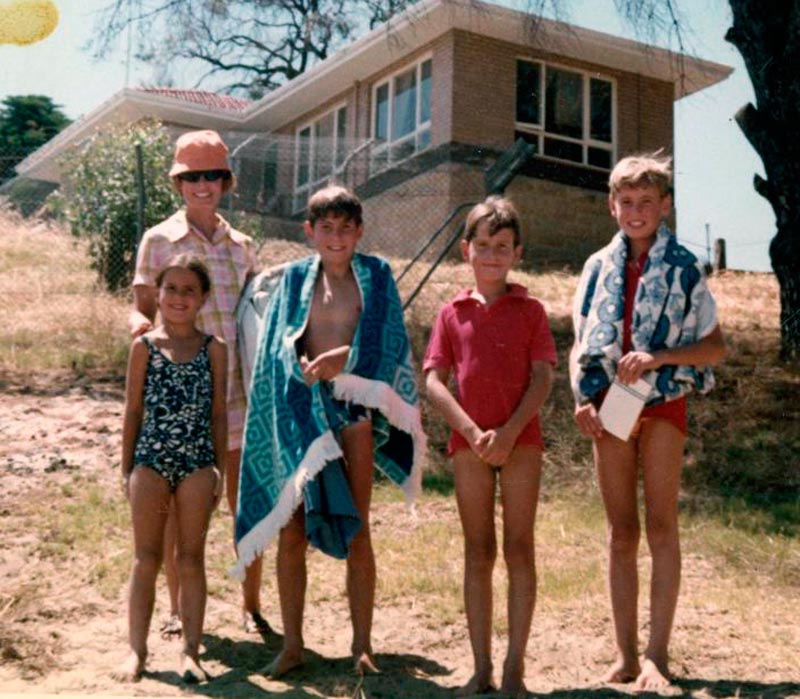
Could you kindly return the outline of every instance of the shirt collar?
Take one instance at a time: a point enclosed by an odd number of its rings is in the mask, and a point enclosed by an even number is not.
[[[207,240],[204,235],[190,224],[187,219],[185,209],[181,209],[172,216],[171,220],[174,225],[170,226],[166,232],[166,236],[169,241],[174,243],[180,240],[194,231],[200,236]],[[230,225],[223,217],[218,214],[219,223],[210,242],[214,244],[221,242],[222,238],[226,236],[234,243],[238,245],[243,245],[247,239],[247,236],[233,229]]]
[[[507,292],[500,300],[506,298],[528,298],[529,294],[527,288],[521,284],[513,283],[508,283],[507,288]],[[453,302],[455,303],[459,303],[472,300],[472,288],[467,288],[458,293]]]

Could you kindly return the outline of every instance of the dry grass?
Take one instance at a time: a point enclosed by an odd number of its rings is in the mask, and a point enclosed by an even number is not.
[[[796,615],[800,574],[800,417],[798,372],[778,363],[778,290],[773,275],[726,273],[711,280],[731,352],[717,371],[718,387],[708,398],[692,399],[685,485],[681,498],[684,559],[683,587],[673,642],[675,666],[681,676],[749,680],[735,687],[695,685],[696,696],[788,696],[781,683],[796,681]],[[69,471],[37,480],[28,470],[25,481],[34,489],[2,501],[4,551],[0,567],[18,565],[22,574],[0,590],[0,665],[17,668],[33,690],[48,673],[66,670],[51,687],[75,689],[67,670],[86,661],[67,654],[72,634],[93,650],[106,644],[80,634],[88,619],[121,646],[122,596],[131,558],[127,507],[117,490],[113,456],[91,457],[83,444]],[[547,445],[544,480],[536,528],[539,592],[529,670],[546,688],[574,687],[586,678],[573,668],[595,676],[610,659],[610,625],[605,579],[605,521],[594,480],[589,444],[575,430],[564,362],[570,341],[570,301],[578,278],[562,272],[534,274],[515,274],[548,308],[560,356],[554,392],[543,413]],[[412,651],[454,667],[468,659],[462,595],[462,540],[449,467],[442,455],[448,430],[423,402],[433,461],[415,522],[407,517],[397,489],[380,482],[374,493],[373,532],[378,563],[378,645],[391,654]],[[129,301],[98,293],[82,247],[64,233],[47,228],[29,230],[17,220],[0,220],[0,289],[11,302],[0,308],[0,368],[46,372],[53,368],[96,367],[117,374],[122,371],[127,344],[124,323]],[[229,513],[213,517],[207,552],[210,611],[207,624],[218,671],[232,674],[211,696],[250,696],[252,676],[264,662],[263,647],[246,641],[228,642],[237,632],[238,585],[226,573],[231,562]],[[343,563],[315,553],[309,559],[309,635],[317,648],[340,636],[347,617]],[[471,281],[465,265],[450,263],[438,271],[407,314],[415,354],[421,356],[438,306]],[[86,440],[102,419],[106,445],[117,449],[119,417],[108,415],[110,405],[119,411],[119,385],[92,408]],[[272,240],[258,254],[265,265],[308,254],[305,245]],[[32,443],[25,454],[7,453],[0,462],[12,475],[35,463],[46,444]],[[494,620],[496,632],[504,636],[506,583],[501,557],[496,572]],[[263,591],[271,621],[278,615],[273,556],[266,557]],[[412,678],[395,696],[445,696]],[[353,689],[337,675],[319,691],[326,696],[350,696]],[[58,448],[68,451],[82,428],[73,419]],[[284,696],[318,696],[304,681]],[[649,585],[649,561],[642,547],[641,590]],[[239,683],[234,675],[243,664],[251,674]],[[31,404],[40,407],[52,395],[44,392]],[[164,686],[156,683],[142,694],[162,693]],[[48,632],[52,625],[65,630],[61,636]],[[648,618],[643,594],[642,620]]]
[[[4,301],[0,308],[0,369],[35,372],[63,369],[82,371],[88,369],[117,370],[124,365],[129,343],[124,324],[130,300],[104,292],[96,282],[96,275],[90,268],[85,244],[57,227],[44,224],[32,226],[14,215],[0,211],[0,293]]]

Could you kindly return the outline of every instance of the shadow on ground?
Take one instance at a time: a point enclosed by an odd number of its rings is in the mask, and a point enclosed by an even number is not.
[[[145,675],[152,680],[183,689],[191,689],[193,694],[209,697],[244,697],[255,699],[262,697],[277,697],[283,699],[318,699],[322,697],[362,697],[366,699],[394,699],[419,697],[428,699],[443,699],[452,695],[452,689],[442,686],[432,679],[449,676],[453,671],[425,657],[411,654],[377,654],[375,659],[382,673],[361,678],[353,671],[351,657],[331,658],[322,656],[306,648],[304,664],[276,681],[270,681],[264,675],[267,663],[279,649],[281,641],[280,635],[269,633],[260,641],[237,641],[208,634],[203,637],[204,652],[200,658],[207,666],[214,661],[222,662],[228,669],[215,675],[209,683],[201,685],[187,685],[177,672],[149,672]]]

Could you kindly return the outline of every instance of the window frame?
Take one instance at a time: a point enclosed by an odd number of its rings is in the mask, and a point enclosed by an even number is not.
[[[332,176],[340,175],[342,171],[342,166],[346,160],[347,153],[341,149],[339,141],[340,135],[346,144],[348,110],[348,101],[342,101],[315,117],[302,123],[295,128],[294,135],[294,163],[292,208],[293,214],[304,210],[309,195],[318,188]],[[332,167],[330,172],[319,178],[315,179],[316,151],[317,138],[316,133],[316,126],[329,116],[333,116],[333,123],[330,154]],[[301,163],[301,135],[305,130],[309,131],[308,143],[307,182],[300,184],[299,179]],[[341,114],[344,109],[344,128],[340,129]],[[340,162],[337,162],[342,151],[345,155]]]
[[[563,64],[517,55],[515,62],[515,85],[518,93],[518,66],[520,62],[539,65],[539,124],[517,121],[518,106],[515,100],[514,125],[515,131],[535,138],[537,143],[536,155],[545,159],[589,168],[602,172],[609,172],[616,161],[618,145],[617,130],[618,106],[618,91],[617,80],[611,76]],[[548,69],[558,70],[581,75],[582,111],[582,127],[583,135],[580,139],[548,132],[546,128],[547,120],[547,101],[546,94]],[[610,142],[602,141],[591,137],[591,84],[593,79],[607,83],[611,86],[610,113]],[[579,161],[545,154],[545,142],[547,138],[581,146],[583,160]],[[589,151],[590,147],[610,153],[610,164],[608,168],[593,165],[589,161]]]
[[[429,114],[427,121],[421,121],[422,103],[421,94],[423,64],[430,63],[431,97],[433,93],[433,53],[429,52],[404,65],[373,84],[371,88],[370,135],[374,142],[370,154],[370,175],[376,174],[410,158],[431,147],[432,114]],[[415,110],[415,126],[411,132],[393,140],[392,135],[394,114],[395,84],[398,77],[414,71],[416,99]],[[380,143],[377,142],[377,125],[378,91],[384,87],[388,87],[387,103],[386,140]],[[413,142],[413,149],[409,154],[401,157],[393,157],[393,153],[399,146]],[[427,141],[422,140],[427,134]],[[381,159],[381,164],[375,165]],[[385,154],[386,158],[380,158]]]

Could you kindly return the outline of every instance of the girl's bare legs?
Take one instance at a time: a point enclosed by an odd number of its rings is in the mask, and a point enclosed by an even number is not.
[[[300,506],[280,532],[278,541],[277,568],[278,589],[284,633],[282,650],[266,669],[266,674],[273,678],[278,678],[303,662],[303,643],[302,626],[307,577],[306,559],[307,541],[305,534],[303,506]]]
[[[121,681],[138,681],[141,677],[147,657],[147,638],[154,604],[156,579],[161,565],[164,535],[171,495],[167,481],[151,469],[144,467],[135,467],[130,477],[129,491],[134,539],[134,561],[130,580],[128,616],[130,653],[112,676]]]
[[[681,566],[678,519],[678,502],[683,451],[686,438],[675,426],[665,420],[652,419],[643,421],[639,442],[643,473],[646,511],[646,534],[652,558],[652,570],[650,600],[650,638],[644,654],[641,672],[635,681],[638,690],[655,690],[669,685],[668,648],[680,586]]]
[[[494,518],[495,475],[491,467],[484,462],[471,450],[461,449],[453,456],[457,503],[464,536],[465,564],[464,575],[464,600],[475,671],[468,683],[456,693],[462,697],[495,689],[491,653],[492,591],[492,574],[497,552]]]
[[[503,551],[508,573],[508,603],[509,645],[503,669],[501,692],[519,697],[526,692],[524,681],[524,662],[536,598],[536,579],[534,545],[534,523],[539,493],[542,458],[540,450],[533,445],[520,445],[513,450],[507,464],[500,471],[499,479],[503,509]]]
[[[170,510],[164,534],[163,557],[163,564],[170,600],[170,612],[169,619],[161,626],[161,636],[166,639],[175,638],[180,638],[182,632],[180,619],[179,596],[179,582],[176,557],[177,533],[177,521],[175,511],[175,504],[173,499],[170,506]]]
[[[262,575],[262,556],[258,555],[245,570],[245,579],[242,585],[244,625],[246,630],[266,633],[270,631],[269,625],[260,612],[260,590]],[[238,493],[241,453],[241,449],[227,451],[226,466],[226,496],[229,508],[235,523]]]
[[[617,660],[602,678],[603,682],[617,683],[635,681],[641,670],[638,658],[638,619],[637,614],[638,588],[637,554],[640,535],[640,528],[637,505],[637,446],[635,438],[626,443],[606,432],[601,437],[594,440],[594,454],[601,494],[604,502],[608,528],[609,566],[608,577],[618,654]]]
[[[204,619],[206,600],[206,580],[204,563],[205,543],[213,507],[216,473],[213,468],[202,468],[190,474],[180,482],[175,493],[177,528],[177,565],[179,577],[180,597],[179,603],[184,639],[180,674],[186,682],[201,682],[208,678],[199,663],[199,649]]]

